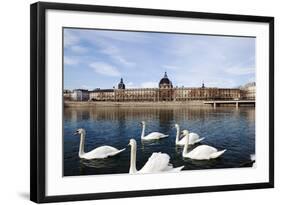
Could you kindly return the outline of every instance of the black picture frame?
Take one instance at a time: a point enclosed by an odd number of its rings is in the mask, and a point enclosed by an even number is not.
[[[257,16],[225,14],[181,11],[148,9],[89,5],[75,4],[55,3],[39,2],[31,5],[30,10],[30,103],[30,199],[35,202],[39,203],[84,200],[91,200],[115,198],[161,195],[180,194],[204,192],[239,190],[251,189],[270,188],[274,188],[274,17]],[[267,23],[269,26],[269,104],[269,182],[244,184],[196,187],[188,188],[164,189],[120,192],[98,193],[52,196],[46,196],[46,182],[45,178],[46,174],[45,155],[46,130],[45,126],[46,106],[46,95],[45,91],[46,87],[45,75],[46,71],[45,64],[45,38],[46,32],[45,28],[46,22],[46,13],[47,9],[74,11],[109,13],[118,13],[122,14],[159,16],[201,19],[208,19],[237,21],[258,22]]]

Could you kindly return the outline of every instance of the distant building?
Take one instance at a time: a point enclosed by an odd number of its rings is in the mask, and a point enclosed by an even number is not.
[[[71,96],[72,92],[71,90],[64,90],[63,94],[64,100],[71,100]]]
[[[242,98],[247,99],[253,100],[255,99],[256,91],[256,86],[255,82],[252,82],[240,87],[242,95]]]
[[[123,82],[123,78],[121,78],[120,83],[118,85],[118,89],[125,89],[125,84]]]
[[[114,101],[115,97],[115,93],[114,90],[116,89],[96,89],[92,91],[91,91],[89,95],[90,96],[90,100],[95,101]]]
[[[256,91],[255,83],[249,83],[245,85],[238,88],[218,88],[206,87],[203,81],[202,87],[173,87],[172,81],[168,77],[166,71],[163,78],[159,80],[158,88],[126,88],[126,87],[122,77],[116,89],[114,86],[113,89],[102,89],[98,88],[90,91],[83,89],[76,89],[72,91],[68,90],[64,90],[63,97],[64,95],[64,100],[81,101],[89,101],[87,100],[96,101],[131,102],[145,102],[152,101],[156,102],[171,101],[178,101],[201,100],[236,100],[245,99],[254,100]]]
[[[89,99],[89,91],[84,89],[75,89],[71,94],[71,100],[76,101],[88,101]]]
[[[162,101],[178,101],[201,100],[237,100],[243,98],[254,98],[255,94],[255,91],[246,91],[239,88],[210,88],[205,86],[204,81],[201,87],[192,88],[184,87],[173,87],[172,81],[168,77],[167,73],[165,72],[164,76],[159,82],[159,88],[132,88],[126,89],[125,84],[122,78],[121,79],[117,89],[116,88],[110,89],[96,89],[89,92],[89,99],[93,101],[117,101],[123,102],[127,101],[138,102],[153,101],[157,102]]]

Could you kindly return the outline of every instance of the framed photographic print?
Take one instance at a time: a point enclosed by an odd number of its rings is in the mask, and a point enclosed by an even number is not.
[[[31,200],[38,203],[51,202],[145,196],[248,189],[273,188],[274,182],[274,18],[270,17],[134,8],[40,2],[31,5],[31,171],[30,184]]]

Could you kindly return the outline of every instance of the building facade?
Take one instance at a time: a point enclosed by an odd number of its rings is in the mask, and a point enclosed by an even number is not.
[[[71,92],[70,97],[72,101],[87,101],[90,99],[89,95],[90,97],[90,92],[88,90],[84,89],[75,89]]]
[[[242,97],[242,98],[251,100],[255,100],[256,91],[256,87],[255,83],[249,83],[245,85],[240,88],[243,96]]]
[[[156,102],[171,101],[178,101],[201,100],[237,100],[250,98],[253,99],[255,98],[255,91],[252,87],[251,90],[247,89],[235,88],[211,88],[205,87],[204,82],[201,87],[192,88],[186,87],[173,87],[172,83],[165,72],[164,76],[159,82],[159,88],[131,88],[127,89],[124,83],[122,77],[119,84],[117,88],[109,89],[96,89],[92,91],[89,91],[89,95],[88,100],[95,101],[102,101],[125,102],[147,102],[152,101]]]
[[[71,95],[72,95],[72,91],[70,90],[64,90],[63,95],[64,100],[68,101],[72,100]]]

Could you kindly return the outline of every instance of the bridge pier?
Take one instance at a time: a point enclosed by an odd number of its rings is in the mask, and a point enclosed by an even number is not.
[[[216,105],[215,101],[213,105],[214,109],[216,109]]]
[[[239,107],[239,103],[237,101],[236,103],[236,109],[240,108]]]

